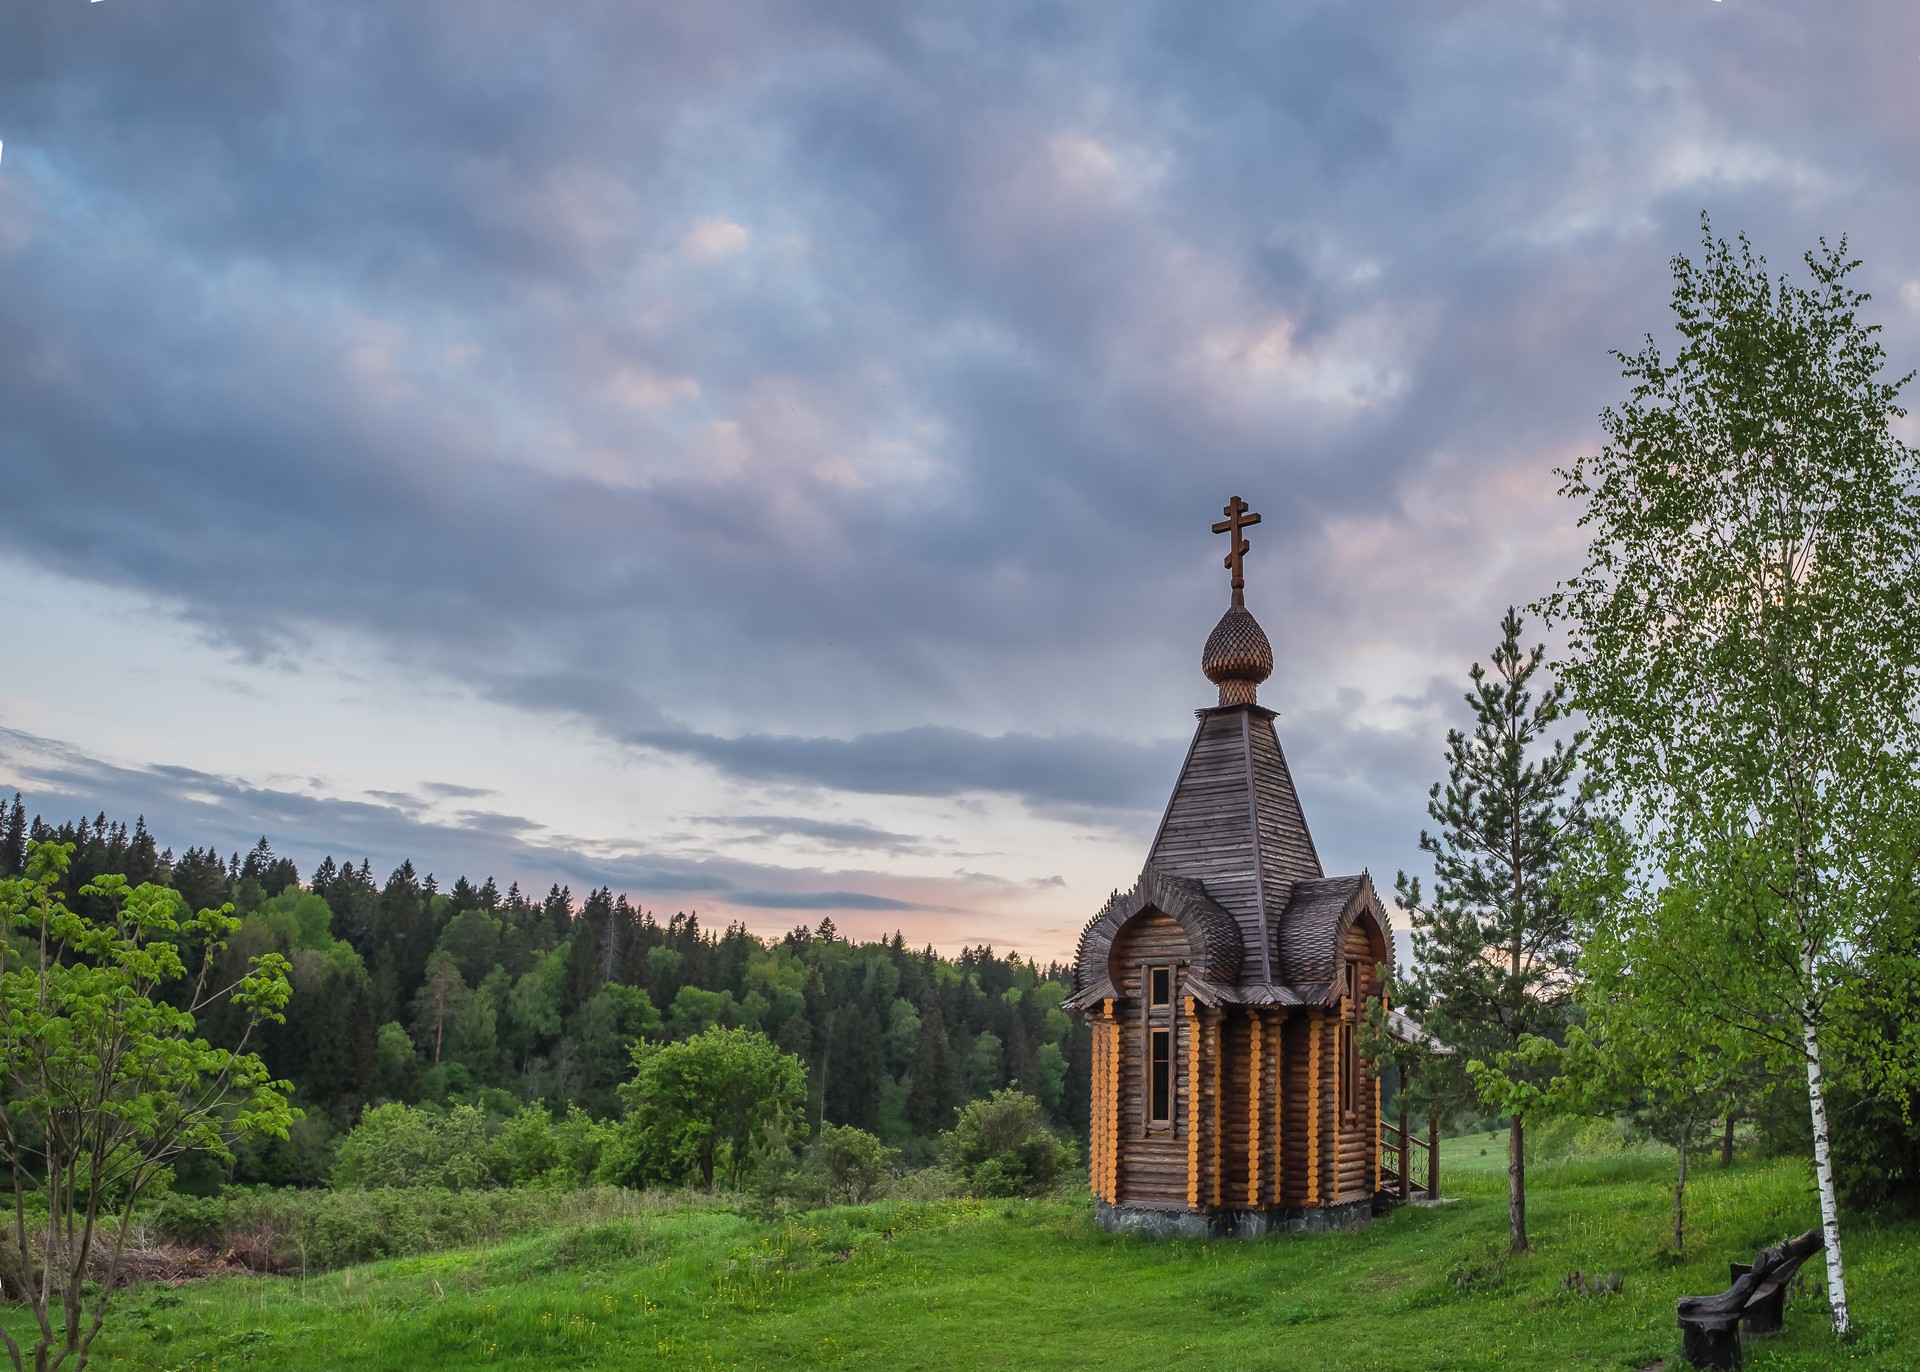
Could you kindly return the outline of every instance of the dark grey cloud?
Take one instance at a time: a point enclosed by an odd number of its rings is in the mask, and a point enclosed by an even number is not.
[[[0,13],[0,476],[9,497],[0,550],[79,578],[142,590],[230,648],[295,665],[323,632],[363,634],[403,665],[748,779],[911,796],[1012,795],[1051,815],[1128,825],[1164,798],[1186,709],[1206,701],[1192,661],[1223,594],[1201,523],[1231,490],[1262,505],[1253,597],[1282,657],[1270,688],[1326,848],[1361,855],[1409,848],[1439,752],[1438,707],[1382,712],[1370,664],[1396,656],[1395,679],[1465,666],[1508,601],[1526,602],[1570,568],[1575,541],[1546,471],[1594,439],[1594,414],[1621,389],[1605,350],[1662,327],[1668,254],[1688,249],[1702,206],[1786,263],[1818,233],[1853,232],[1901,368],[1920,356],[1919,10],[1906,0],[1559,3],[1263,3],[821,4],[310,0],[83,5],[24,0]],[[412,814],[397,792],[365,807],[365,834]]]

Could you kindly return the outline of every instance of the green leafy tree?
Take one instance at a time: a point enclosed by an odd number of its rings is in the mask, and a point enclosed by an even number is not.
[[[1448,780],[1431,787],[1428,810],[1440,831],[1419,836],[1435,867],[1432,900],[1424,900],[1420,881],[1398,874],[1397,900],[1412,916],[1415,967],[1392,988],[1398,1000],[1448,1052],[1429,1056],[1417,1071],[1424,1090],[1439,1097],[1477,1063],[1473,1081],[1483,1102],[1509,1116],[1509,1242],[1514,1253],[1526,1250],[1525,1117],[1539,1102],[1553,1069],[1537,1048],[1521,1053],[1523,1042],[1556,1037],[1563,1027],[1577,952],[1572,914],[1561,892],[1560,876],[1586,829],[1585,809],[1574,784],[1579,739],[1550,738],[1567,713],[1563,688],[1553,684],[1533,694],[1545,650],[1523,648],[1521,617],[1511,607],[1503,618],[1490,672],[1478,662],[1470,670],[1474,732],[1449,731],[1446,753]]]
[[[960,1113],[954,1129],[943,1138],[943,1156],[948,1166],[960,1174],[975,1194],[985,1196],[1038,1194],[1049,1189],[1075,1165],[1072,1147],[1055,1136],[1045,1123],[1040,1104],[1034,1096],[1006,1087],[988,1097],[970,1102]]]
[[[1569,1030],[1559,1095],[1582,1113],[1624,1116],[1642,1132],[1676,1151],[1672,1245],[1676,1254],[1684,1253],[1686,1188],[1692,1156],[1711,1135],[1716,1120],[1726,1119],[1753,1077],[1753,1046],[1721,1021],[1700,1013],[1685,988],[1664,983],[1668,969],[1664,957],[1649,955],[1646,939],[1663,940],[1690,921],[1688,891],[1672,888],[1650,895],[1668,908],[1650,917],[1611,919],[1593,931],[1583,955],[1579,1022]]]
[[[1653,340],[1621,360],[1631,395],[1603,414],[1604,447],[1560,474],[1592,535],[1583,569],[1546,602],[1569,635],[1562,675],[1594,731],[1589,758],[1623,829],[1639,838],[1638,884],[1684,886],[1696,894],[1682,937],[1659,952],[1701,1012],[1793,1049],[1804,1060],[1834,1328],[1849,1327],[1826,1080],[1835,1004],[1892,898],[1891,877],[1906,866],[1895,837],[1915,804],[1920,709],[1920,460],[1890,431],[1902,380],[1886,383],[1876,328],[1862,323],[1845,243],[1806,254],[1807,285],[1771,277],[1746,240],[1719,240],[1703,218],[1701,261],[1675,257],[1673,305],[1681,345],[1670,359]]]
[[[808,1091],[804,1064],[755,1031],[714,1027],[683,1041],[663,1044],[642,1040],[632,1045],[633,1077],[618,1089],[627,1114],[609,1150],[606,1175],[619,1184],[641,1187],[654,1182],[678,1183],[695,1177],[710,1193],[723,1176],[730,1188],[737,1187],[750,1166],[756,1148],[768,1135],[784,1131],[804,1119]]]
[[[1858,953],[1859,975],[1841,986],[1830,1011],[1840,1060],[1833,1093],[1834,1117],[1847,1122],[1835,1139],[1836,1186],[1843,1201],[1858,1209],[1920,1211],[1920,1013],[1916,1013],[1915,992],[1920,986],[1920,851],[1915,851],[1912,876],[1889,883],[1891,898],[1882,918],[1875,921]]]
[[[440,1064],[449,1033],[470,993],[455,960],[448,952],[435,952],[427,963],[425,978],[413,1002],[414,1036],[434,1064]]]
[[[100,875],[80,890],[107,918],[97,919],[70,911],[61,892],[73,850],[65,843],[28,842],[23,876],[0,880],[0,908],[8,933],[0,992],[5,1019],[0,1062],[0,1144],[12,1177],[14,1220],[0,1246],[0,1281],[31,1310],[35,1337],[26,1344],[4,1325],[0,1331],[15,1368],[43,1371],[72,1359],[83,1368],[106,1317],[133,1215],[144,1194],[176,1158],[197,1150],[230,1160],[232,1143],[252,1133],[285,1137],[296,1113],[258,1055],[247,1051],[245,1031],[235,1048],[215,1048],[196,1034],[195,1014],[221,1000],[241,1006],[246,1029],[278,1019],[290,995],[285,958],[264,953],[235,981],[221,986],[212,979],[226,940],[240,925],[230,906],[189,914],[178,892],[150,882],[131,887],[122,875]],[[198,967],[190,976],[181,948],[194,948]]]

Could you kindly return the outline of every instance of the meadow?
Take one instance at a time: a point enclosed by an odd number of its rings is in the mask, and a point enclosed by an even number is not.
[[[373,1263],[306,1278],[227,1278],[129,1291],[96,1352],[98,1366],[157,1369],[670,1368],[830,1367],[1028,1368],[1646,1369],[1675,1353],[1674,1298],[1724,1288],[1727,1260],[1810,1226],[1817,1211],[1803,1164],[1778,1159],[1701,1168],[1689,1188],[1687,1256],[1671,1254],[1671,1158],[1651,1149],[1579,1154],[1531,1168],[1532,1254],[1506,1258],[1502,1138],[1449,1139],[1443,1152],[1448,1203],[1399,1208],[1358,1232],[1237,1242],[1158,1242],[1103,1234],[1088,1199],[889,1201],[762,1222],[699,1196],[665,1200],[621,1219],[553,1227],[496,1244]],[[1853,1218],[1846,1251],[1859,1332],[1845,1344],[1831,1338],[1817,1259],[1789,1300],[1786,1334],[1748,1349],[1751,1369],[1920,1368],[1920,1223]],[[1618,1294],[1590,1293],[1609,1272],[1621,1279]],[[1596,1280],[1569,1289],[1575,1270]]]

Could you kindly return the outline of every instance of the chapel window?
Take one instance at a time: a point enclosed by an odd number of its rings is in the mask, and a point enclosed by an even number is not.
[[[1166,1028],[1152,1028],[1150,1032],[1150,1104],[1149,1119],[1151,1123],[1164,1124],[1170,1122],[1172,1099],[1172,1031]]]
[[[1171,1131],[1175,1128],[1175,1101],[1177,1093],[1176,1060],[1178,1049],[1175,1008],[1178,991],[1177,967],[1164,964],[1142,967],[1142,1055],[1145,1074],[1143,1085],[1146,1129],[1150,1132]]]
[[[1350,960],[1345,965],[1345,999],[1338,1031],[1338,1054],[1340,1086],[1340,1108],[1344,1114],[1351,1115],[1357,1112],[1361,1068],[1358,1049],[1357,1026],[1361,1008],[1361,974],[1359,962]]]

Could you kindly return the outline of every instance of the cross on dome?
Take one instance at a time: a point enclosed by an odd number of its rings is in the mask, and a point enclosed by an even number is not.
[[[1250,544],[1242,535],[1242,530],[1261,523],[1261,515],[1253,512],[1241,496],[1235,495],[1223,509],[1226,519],[1211,525],[1212,533],[1230,533],[1230,549],[1222,565],[1231,572],[1232,605],[1244,606],[1244,582],[1243,557],[1250,549]]]

